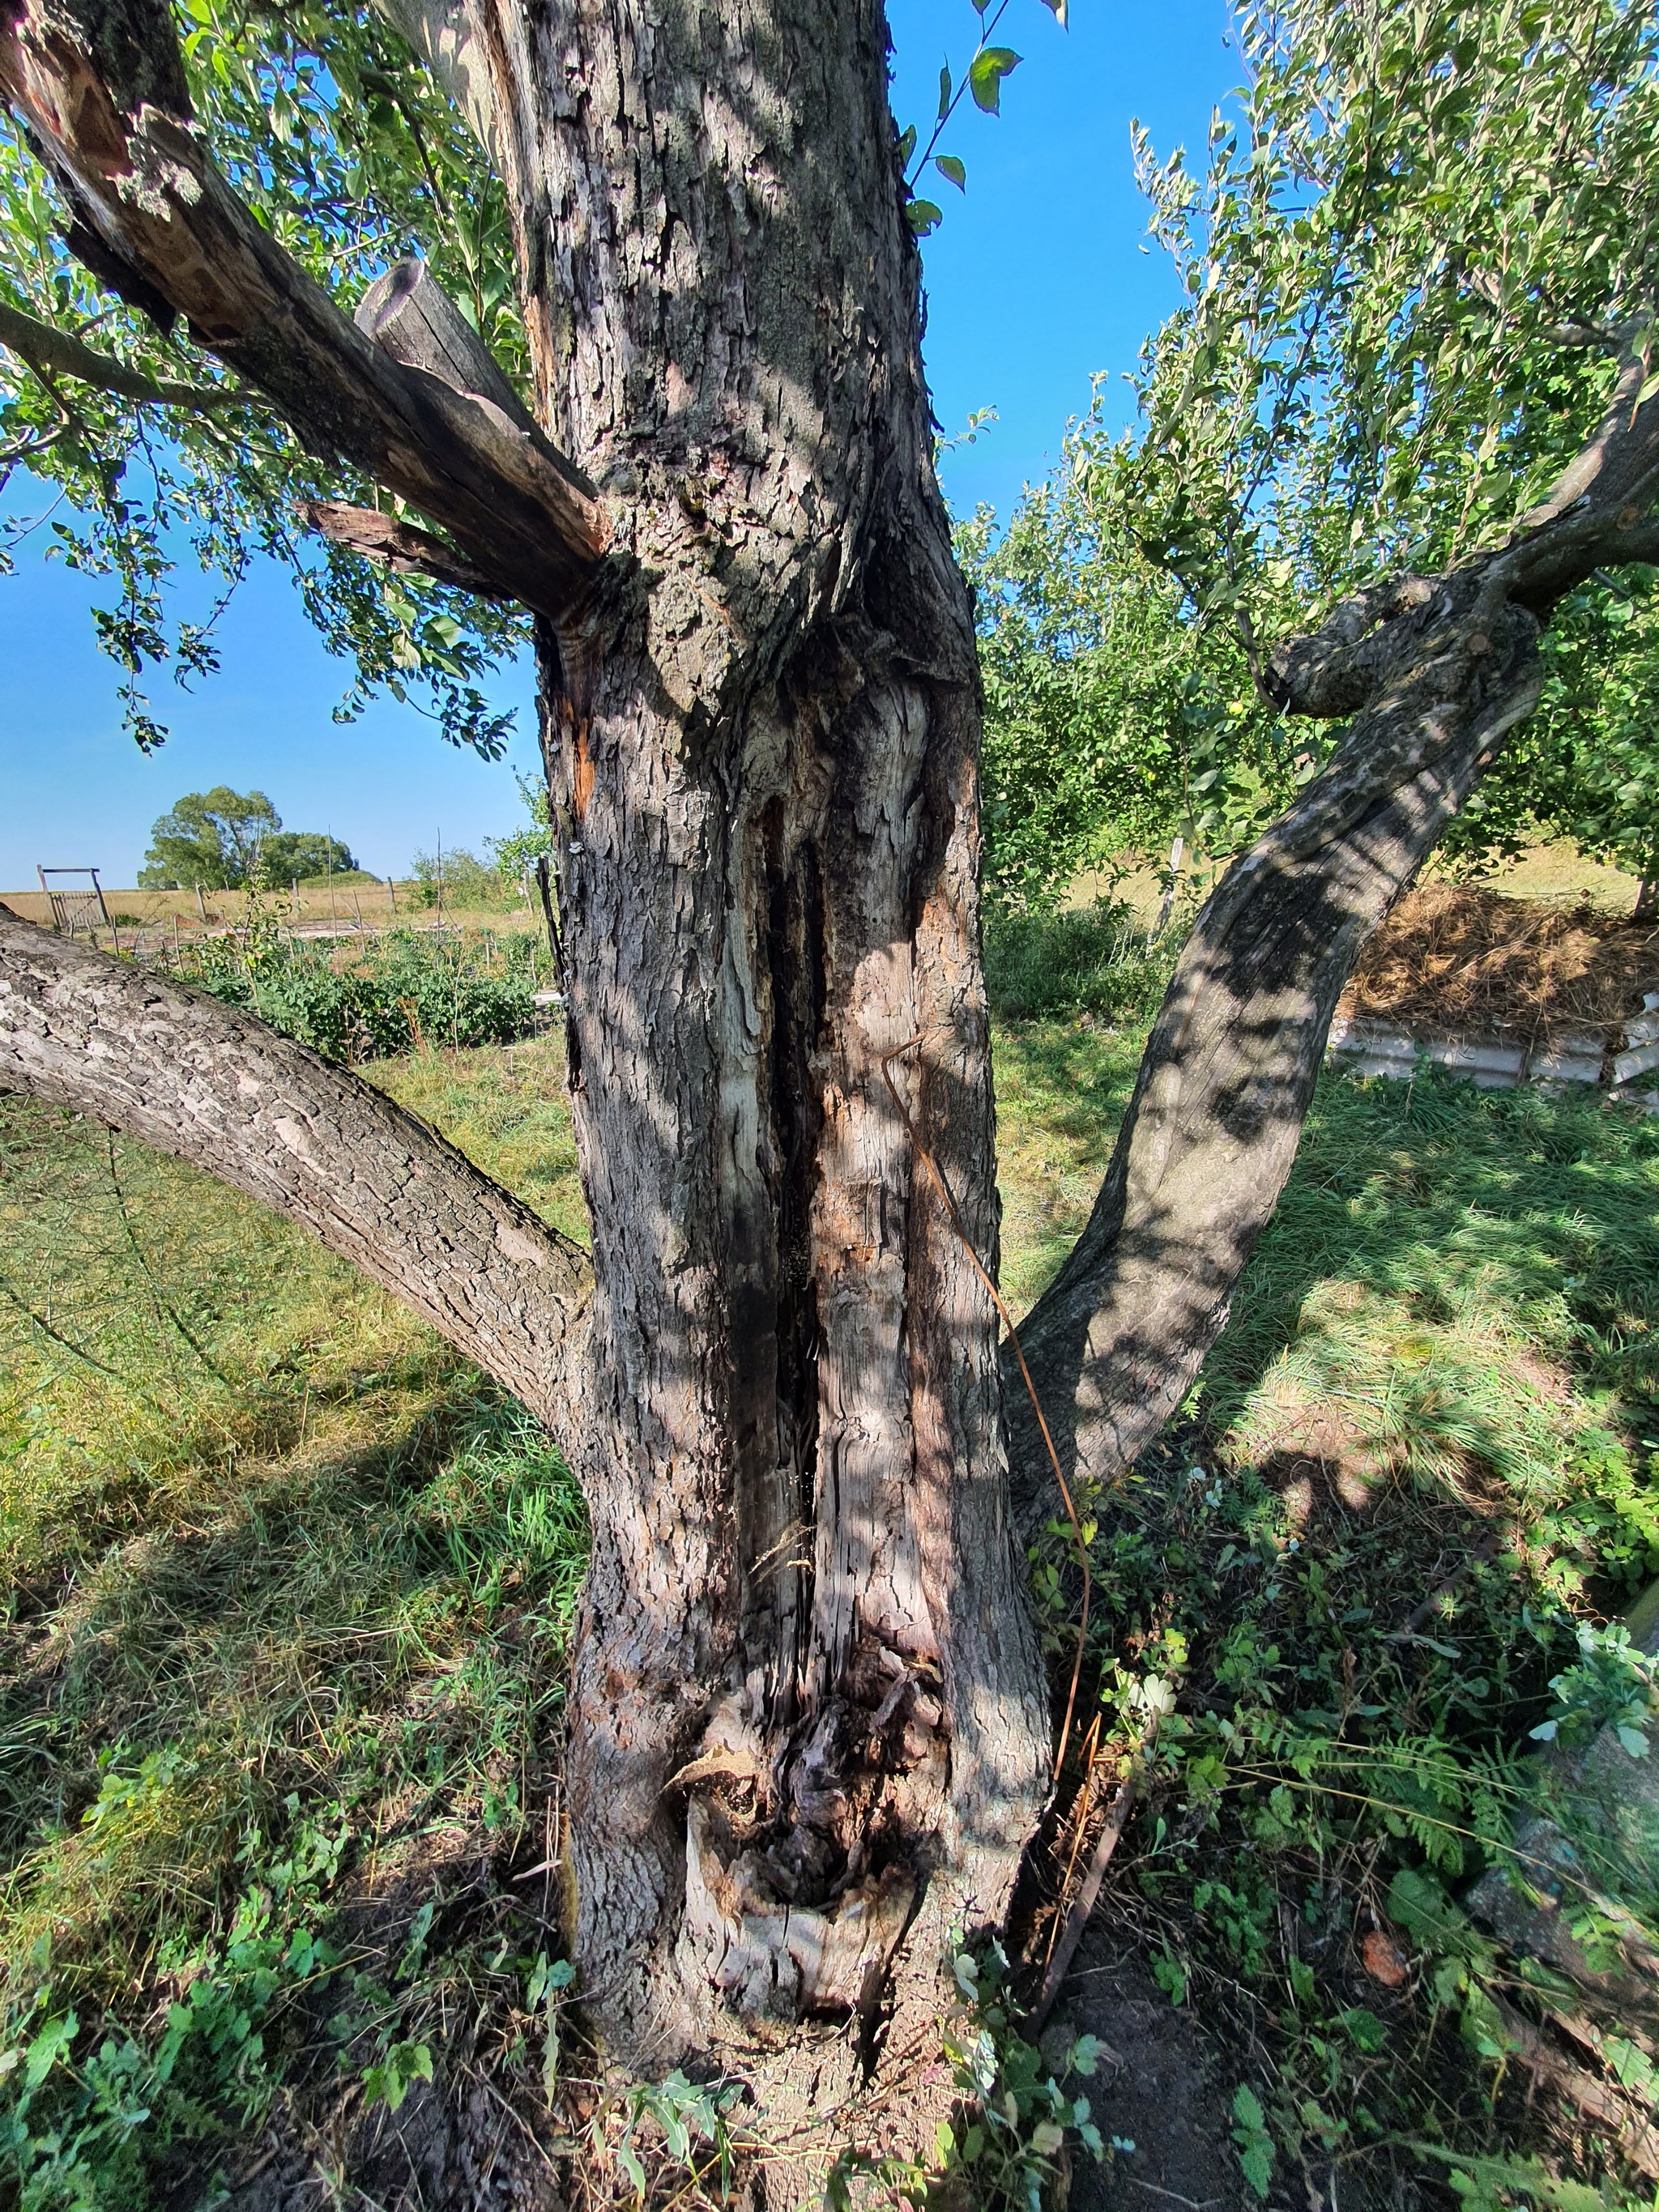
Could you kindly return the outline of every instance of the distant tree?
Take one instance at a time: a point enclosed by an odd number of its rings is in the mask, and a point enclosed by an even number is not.
[[[445,848],[440,855],[416,851],[410,864],[416,885],[415,903],[426,908],[442,904],[475,908],[493,907],[517,896],[503,872],[465,848]]]
[[[518,883],[536,867],[538,861],[552,855],[554,836],[546,783],[537,784],[520,774],[515,778],[526,818],[526,823],[501,838],[486,838],[485,845],[490,861],[504,882],[509,884]]]
[[[344,842],[322,832],[278,831],[264,839],[259,854],[259,879],[268,887],[279,889],[291,883],[331,872],[337,876],[357,870],[359,865]]]
[[[1651,9],[1514,0],[1411,10],[1322,4],[1248,6],[1237,20],[1250,85],[1230,114],[1217,113],[1203,171],[1138,143],[1142,182],[1188,299],[1143,350],[1137,424],[1118,437],[1101,404],[1073,430],[1054,477],[1027,495],[1000,537],[982,515],[958,531],[958,551],[975,583],[987,697],[985,799],[988,890],[1006,900],[1050,899],[1102,850],[1157,847],[1178,830],[1214,858],[1243,853],[1331,757],[1363,685],[1315,695],[1266,643],[1310,628],[1335,600],[1380,669],[1421,614],[1469,598],[1475,661],[1498,667],[1489,622],[1501,592],[1540,629],[1524,673],[1537,708],[1485,752],[1446,821],[1445,856],[1469,866],[1558,835],[1643,877],[1649,906],[1659,890],[1659,634],[1650,543],[1637,544],[1648,480],[1620,477],[1612,449],[1659,392],[1659,78]],[[1549,523],[1591,534],[1597,505],[1615,520],[1598,562],[1550,568],[1521,588],[1525,533]]]
[[[147,888],[238,889],[245,887],[258,867],[263,844],[281,830],[281,820],[267,795],[257,791],[243,794],[221,785],[204,793],[186,793],[155,823],[139,884]]]

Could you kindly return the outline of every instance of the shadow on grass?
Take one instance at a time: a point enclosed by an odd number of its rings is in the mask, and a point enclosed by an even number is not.
[[[1487,1093],[1431,1073],[1410,1085],[1324,1076],[1284,1196],[1240,1285],[1228,1328],[1206,1364],[1199,1397],[1206,1417],[1221,1430],[1241,1421],[1275,1369],[1312,1389],[1340,1383],[1345,1366],[1370,1406],[1371,1431],[1431,1431],[1447,1453],[1481,1459],[1518,1483],[1546,1474],[1554,1444],[1573,1426],[1566,1401],[1577,1399],[1580,1425],[1608,1399],[1632,1413],[1659,1393],[1659,1128],[1585,1098],[1551,1099],[1534,1091]]]

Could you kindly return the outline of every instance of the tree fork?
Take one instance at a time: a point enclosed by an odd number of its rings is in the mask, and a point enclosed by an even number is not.
[[[537,429],[423,368],[407,368],[359,330],[254,218],[216,170],[193,120],[174,29],[162,0],[93,0],[82,9],[45,0],[0,0],[0,88],[25,118],[76,219],[66,235],[93,272],[155,311],[184,314],[194,337],[270,401],[313,451],[346,458],[444,528],[498,591],[556,617],[580,600],[609,544],[609,521],[589,480]]]

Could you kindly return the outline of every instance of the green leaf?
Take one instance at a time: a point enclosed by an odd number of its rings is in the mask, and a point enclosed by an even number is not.
[[[1236,2124],[1231,2132],[1239,2154],[1241,2169],[1255,2194],[1265,2201],[1270,2191],[1277,2154],[1259,2100],[1248,2085],[1240,2084],[1235,2094],[1231,2108]]]
[[[25,2066],[25,2086],[30,2090],[38,2087],[59,2058],[65,2054],[78,2028],[78,2017],[72,2008],[46,2022],[28,2044]]]
[[[400,2108],[414,2080],[433,2081],[434,2069],[429,2047],[405,2040],[393,2045],[382,2063],[367,2068],[362,2077],[367,2102],[384,2101],[393,2113]]]
[[[935,203],[916,198],[908,203],[906,212],[913,232],[921,238],[930,234],[942,221],[942,210]]]
[[[965,191],[966,172],[964,164],[957,156],[947,155],[935,157],[934,166],[945,177],[960,190]]]
[[[994,114],[1000,112],[1001,81],[1018,66],[1022,58],[1010,48],[988,46],[981,49],[975,57],[969,73],[969,89],[974,100],[982,112]]]
[[[1068,0],[1043,0],[1043,4],[1048,6],[1062,28],[1068,28]]]
[[[941,67],[939,80],[939,97],[938,117],[940,121],[944,120],[949,112],[952,89],[952,82],[949,65],[945,64]]]
[[[1383,2022],[1370,2009],[1364,2008],[1351,2008],[1339,2015],[1340,2023],[1362,2051],[1371,2052],[1380,2050],[1386,2040],[1387,2031]]]

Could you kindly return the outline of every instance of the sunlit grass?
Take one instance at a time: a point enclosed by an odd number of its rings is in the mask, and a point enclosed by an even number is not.
[[[12,1598],[0,1635],[0,1989],[16,2033],[68,2002],[151,2051],[181,1990],[228,1977],[251,1894],[270,1895],[283,1933],[337,1926],[380,1961],[351,2067],[467,1957],[469,2002],[514,2019],[520,1893],[477,1869],[542,1861],[556,1814],[562,1674],[586,1540],[574,1488],[545,1440],[436,1336],[306,1237],[198,1173],[54,1110],[0,1100],[0,1541]],[[1525,1593],[1614,1595],[1648,1569],[1651,1498],[1641,1453],[1659,1382],[1659,1127],[1586,1102],[1474,1092],[1438,1078],[1410,1086],[1322,1080],[1295,1173],[1190,1406],[1236,1491],[1215,1508],[1214,1580],[1191,1583],[1190,1509],[1146,1489],[1146,1528],[1127,1514],[1098,1562],[1101,1622],[1135,1638],[1192,1613],[1192,1639],[1228,1623],[1212,1665],[1272,1686],[1302,1632],[1267,1605],[1269,1563],[1304,1529],[1299,1560],[1355,1583],[1352,1621],[1333,1644],[1323,1598],[1304,1607],[1315,1702],[1341,1698],[1346,1638],[1421,1727],[1473,1688],[1449,1661],[1447,1687],[1378,1638],[1431,1582],[1470,1516],[1509,1512],[1526,1571],[1493,1562],[1468,1584],[1491,1644],[1480,1698],[1540,1678],[1536,1637],[1522,1650]],[[996,1031],[1004,1283],[1018,1310],[1030,1306],[1086,1220],[1131,1085],[1158,973],[1090,980],[1113,943],[1085,916],[1054,1011]],[[374,1063],[373,1076],[571,1235],[586,1234],[557,1040]],[[297,1996],[266,2027],[270,2077],[203,2075],[205,2108],[242,2113],[336,2051]],[[461,1869],[495,1916],[486,1952],[458,1917],[446,1951],[398,1979],[389,1966],[423,1900],[463,1892]]]

